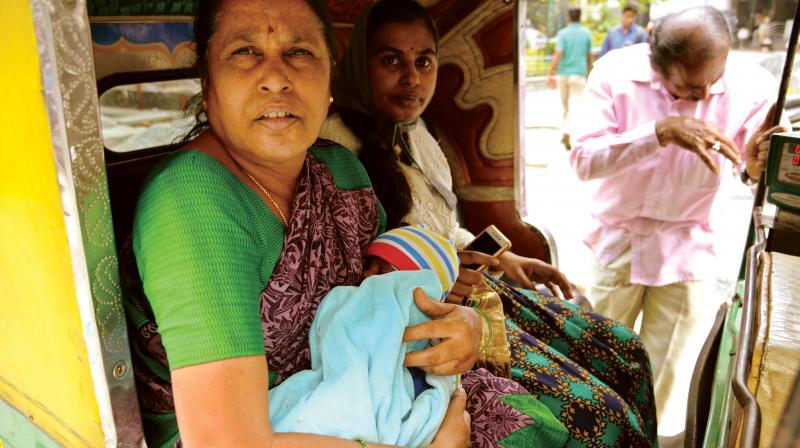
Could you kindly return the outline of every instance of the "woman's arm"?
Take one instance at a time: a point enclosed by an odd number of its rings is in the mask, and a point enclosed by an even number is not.
[[[270,446],[273,438],[268,416],[268,379],[266,359],[263,355],[234,358],[176,369],[171,373],[177,419],[182,442],[186,447],[201,446]]]
[[[558,297],[556,285],[561,290],[565,299],[572,299],[573,295],[571,290],[571,286],[565,275],[555,267],[541,260],[520,256],[508,250],[499,256],[500,264],[500,268],[516,283],[526,289],[534,289],[534,283],[543,283]]]
[[[269,422],[268,401],[268,379],[266,358],[262,356],[247,356],[181,368],[171,372],[179,430],[184,447],[223,447],[360,447],[358,442],[311,434],[273,433]],[[373,447],[382,446],[369,444]]]
[[[172,380],[179,431],[184,447],[223,447],[341,447],[360,448],[359,442],[312,434],[290,433],[273,433],[269,422],[267,365],[265,356],[247,356],[180,368],[172,372]],[[462,389],[454,394],[443,423],[431,447],[435,448],[466,447],[469,440],[469,417],[464,410],[466,398]],[[369,443],[374,448],[387,446]]]

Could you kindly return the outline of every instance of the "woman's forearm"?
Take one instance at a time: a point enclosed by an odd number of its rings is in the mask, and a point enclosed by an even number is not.
[[[311,434],[299,433],[273,433],[271,448],[344,448],[361,448],[362,444],[358,441],[354,441],[336,438],[334,437]],[[368,443],[369,448],[376,448],[391,447],[388,445]]]
[[[305,433],[274,433],[269,422],[267,381],[268,373],[266,358],[262,356],[249,356],[207,363],[175,370],[172,375],[179,429],[183,445],[189,448],[194,446],[213,447],[245,446],[262,447],[306,447],[361,448],[361,442]],[[370,448],[386,446],[369,443]]]

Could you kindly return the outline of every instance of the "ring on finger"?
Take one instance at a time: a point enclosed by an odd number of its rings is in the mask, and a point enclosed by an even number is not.
[[[721,152],[721,143],[720,141],[716,141],[709,149],[710,149],[717,152]]]

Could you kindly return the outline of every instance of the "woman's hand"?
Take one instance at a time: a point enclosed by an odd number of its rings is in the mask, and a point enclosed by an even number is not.
[[[499,260],[495,257],[483,253],[468,251],[464,251],[458,253],[461,264],[456,282],[451,289],[450,293],[446,298],[444,302],[458,304],[463,304],[464,298],[468,297],[472,294],[474,285],[482,281],[483,277],[481,273],[468,268],[464,265],[486,265],[492,267],[499,265]]]
[[[426,349],[407,354],[404,363],[405,367],[418,367],[427,372],[438,375],[451,375],[463,373],[472,368],[477,359],[482,329],[481,319],[473,309],[448,303],[437,302],[427,297],[421,288],[416,288],[413,293],[415,302],[419,309],[434,320],[406,328],[403,339],[404,342],[422,339],[441,338],[441,343]]]
[[[545,284],[558,298],[557,286],[562,290],[565,299],[571,299],[573,296],[570,285],[565,275],[553,266],[540,260],[520,256],[508,251],[499,256],[500,264],[500,268],[515,282],[524,288],[529,289],[534,289],[534,282]]]
[[[453,392],[448,409],[441,425],[429,448],[460,448],[469,446],[470,436],[470,427],[471,419],[469,413],[465,410],[466,402],[466,392],[460,387]]]

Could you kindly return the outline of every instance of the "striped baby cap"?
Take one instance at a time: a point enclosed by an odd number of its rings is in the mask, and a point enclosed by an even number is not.
[[[366,254],[383,259],[397,269],[402,271],[409,270],[429,269],[434,271],[439,279],[444,292],[441,299],[445,298],[454,284],[458,275],[459,261],[456,249],[451,241],[428,229],[423,225],[411,225],[390,230],[380,235],[367,246]]]

